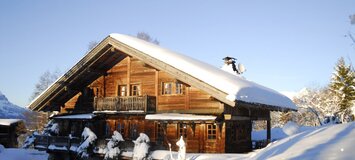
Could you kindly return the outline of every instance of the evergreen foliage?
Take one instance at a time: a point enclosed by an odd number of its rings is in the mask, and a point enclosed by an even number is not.
[[[335,67],[335,71],[332,76],[330,86],[329,88],[333,94],[337,97],[337,106],[339,110],[339,114],[341,115],[341,119],[343,122],[345,118],[347,118],[351,117],[351,108],[354,104],[355,98],[355,73],[351,66],[352,65],[346,65],[344,58],[341,57],[338,61]],[[351,119],[353,120],[353,116]]]

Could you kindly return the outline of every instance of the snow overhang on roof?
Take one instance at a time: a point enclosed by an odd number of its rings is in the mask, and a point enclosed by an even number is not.
[[[207,115],[200,115],[188,114],[170,113],[164,113],[162,114],[156,114],[146,115],[145,119],[148,120],[162,120],[162,121],[166,120],[167,121],[172,120],[176,120],[193,121],[212,121],[216,120],[217,116]]]
[[[11,125],[19,122],[23,120],[21,119],[0,119],[0,125],[6,126],[10,126]]]
[[[119,34],[110,34],[110,36],[118,41],[138,50],[167,64],[168,64],[206,83],[227,94],[225,98],[232,102],[237,101],[241,101],[249,103],[263,104],[271,106],[275,106],[280,108],[284,108],[293,110],[297,110],[297,108],[293,102],[287,97],[281,94],[274,90],[268,88],[247,80],[243,78],[224,71],[221,69],[201,61],[192,58],[179,53],[174,52],[156,45],[139,39],[131,36]]]
[[[92,119],[97,116],[93,114],[76,114],[74,115],[70,115],[56,116],[52,118],[54,119]]]

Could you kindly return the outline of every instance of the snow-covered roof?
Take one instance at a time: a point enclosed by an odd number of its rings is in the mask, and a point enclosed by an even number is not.
[[[9,126],[12,124],[22,121],[21,119],[0,119],[0,125]]]
[[[76,114],[74,115],[68,115],[58,116],[52,117],[55,119],[91,119],[95,117],[97,115],[91,114]]]
[[[241,77],[234,75],[214,66],[173,51],[163,48],[159,46],[131,36],[113,33],[113,34],[108,35],[118,41],[138,50],[146,54],[170,65],[177,69],[182,71],[214,87],[224,92],[228,95],[226,98],[231,101],[241,101],[251,103],[255,103],[264,104],[272,106],[276,106],[291,109],[297,109],[294,103],[287,97],[281,94],[276,91],[247,80]]]
[[[204,91],[220,101],[231,106],[245,105],[244,103],[253,104],[247,106],[254,107],[264,107],[271,110],[297,110],[297,108],[290,99],[276,91],[247,80],[234,74],[229,73],[219,68],[184,55],[131,36],[113,33],[102,41],[67,72],[30,103],[29,108],[33,110],[53,110],[55,106],[48,105],[52,101],[64,103],[77,94],[80,90],[75,90],[72,92],[67,92],[65,88],[67,84],[81,88],[85,87],[101,76],[97,71],[105,72],[123,59],[128,55],[137,58],[151,66],[170,74],[179,80]]]
[[[146,115],[145,119],[148,120],[182,120],[195,121],[199,120],[203,121],[214,120],[218,117],[210,115],[200,115],[188,114],[170,113],[164,113],[160,114],[154,114]]]

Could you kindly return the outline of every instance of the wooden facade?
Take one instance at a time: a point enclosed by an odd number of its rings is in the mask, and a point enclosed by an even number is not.
[[[22,134],[26,133],[26,128],[24,123],[22,120],[10,119],[0,119],[0,139],[0,144],[7,148],[17,148],[18,146],[18,142],[17,138]],[[3,124],[1,121],[13,121],[13,123]]]
[[[110,137],[114,130],[119,131],[125,140],[134,140],[141,133],[146,133],[150,138],[154,149],[168,149],[168,144],[172,144],[172,149],[177,150],[176,142],[183,136],[187,146],[187,152],[218,153],[230,153],[247,152],[251,150],[251,129],[253,120],[266,120],[270,125],[270,110],[277,110],[286,111],[291,109],[261,104],[247,103],[240,101],[231,101],[227,99],[227,93],[211,85],[168,64],[148,55],[141,51],[108,37],[91,51],[61,78],[30,104],[30,108],[34,110],[50,111],[57,110],[62,114],[92,113],[98,116],[95,120],[59,120],[63,130],[59,136],[67,136],[86,125],[91,125],[99,138],[104,139]],[[147,115],[177,113],[184,115],[205,115],[214,116],[216,119],[200,120],[183,119],[183,115],[180,119],[146,119]],[[76,128],[69,127],[75,123],[80,126]],[[268,132],[268,138],[270,138],[270,132]]]

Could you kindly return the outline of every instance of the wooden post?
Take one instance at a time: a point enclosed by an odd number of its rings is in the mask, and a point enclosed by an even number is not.
[[[271,141],[271,122],[269,118],[267,121],[267,143],[269,144]]]
[[[127,95],[125,96],[131,96],[131,90],[130,85],[131,81],[130,83],[131,79],[131,57],[128,56],[127,59]]]

